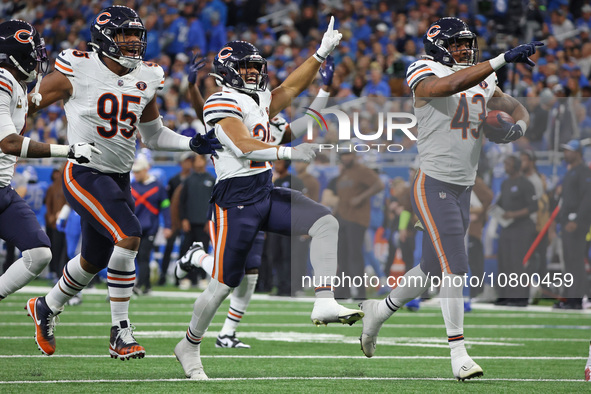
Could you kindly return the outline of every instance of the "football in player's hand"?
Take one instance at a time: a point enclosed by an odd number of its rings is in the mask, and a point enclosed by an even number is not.
[[[482,122],[482,127],[485,137],[491,132],[503,128],[498,119],[498,114],[504,120],[511,123],[515,123],[515,122],[511,115],[503,111],[496,110],[489,111],[483,123]]]

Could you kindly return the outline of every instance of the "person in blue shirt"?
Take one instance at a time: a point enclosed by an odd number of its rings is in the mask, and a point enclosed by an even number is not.
[[[136,158],[132,170],[135,179],[131,182],[132,194],[135,199],[135,213],[140,223],[142,230],[141,240],[136,261],[139,269],[139,275],[137,286],[139,288],[143,287],[143,294],[149,294],[151,290],[149,265],[154,244],[154,240],[160,226],[160,215],[162,215],[164,223],[163,233],[165,238],[172,236],[170,210],[170,202],[164,185],[149,173],[150,166],[148,161],[143,155]]]

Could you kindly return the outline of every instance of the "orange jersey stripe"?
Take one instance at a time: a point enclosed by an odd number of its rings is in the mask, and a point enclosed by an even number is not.
[[[232,104],[223,103],[220,103],[216,104],[210,104],[203,107],[203,111],[204,111],[210,108],[217,107],[227,107],[231,108],[236,109],[241,112],[242,112],[242,109],[236,105]]]
[[[421,73],[422,73],[426,71],[432,71],[429,67],[422,69],[417,71],[414,73],[408,78],[409,84],[410,86],[410,83],[412,80],[414,78]]]
[[[1,81],[0,80],[0,85],[4,86],[5,87],[10,90],[10,91],[12,94],[13,90],[11,86]]]
[[[67,72],[73,73],[73,69],[67,67],[57,62],[56,60],[55,65],[55,66]]]

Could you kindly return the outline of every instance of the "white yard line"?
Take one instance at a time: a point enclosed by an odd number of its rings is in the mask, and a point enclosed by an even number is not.
[[[206,381],[199,381],[199,384],[210,382],[245,381],[265,381],[288,380],[315,380],[320,381],[324,380],[331,381],[347,380],[364,381],[452,381],[455,379],[438,377],[430,378],[408,378],[386,377],[292,377],[281,376],[277,377],[262,377],[240,378],[211,378]],[[0,381],[0,384],[49,384],[72,383],[78,384],[83,383],[129,383],[142,382],[146,383],[151,382],[192,382],[189,384],[197,384],[196,382],[185,379],[94,379],[90,380],[69,380],[21,381]],[[582,379],[543,379],[521,378],[479,378],[475,381],[508,382],[570,382],[587,383]]]

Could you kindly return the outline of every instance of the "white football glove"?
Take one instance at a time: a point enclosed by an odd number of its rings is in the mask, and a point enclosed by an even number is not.
[[[316,156],[316,152],[320,146],[318,144],[306,143],[301,144],[291,148],[291,160],[299,161],[303,161],[308,163],[312,161]]]
[[[316,55],[320,60],[324,61],[336,47],[339,43],[343,35],[337,30],[333,30],[334,24],[334,18],[332,15],[331,18],[326,32],[325,32],[320,45],[316,53]]]
[[[272,145],[278,145],[281,141],[284,135],[289,124],[282,116],[276,116],[270,120],[270,124],[271,140],[269,143]]]
[[[97,154],[101,154],[102,152],[89,143],[77,143],[69,146],[69,149],[67,157],[69,159],[73,159],[80,164],[89,163],[92,157],[93,153]]]

